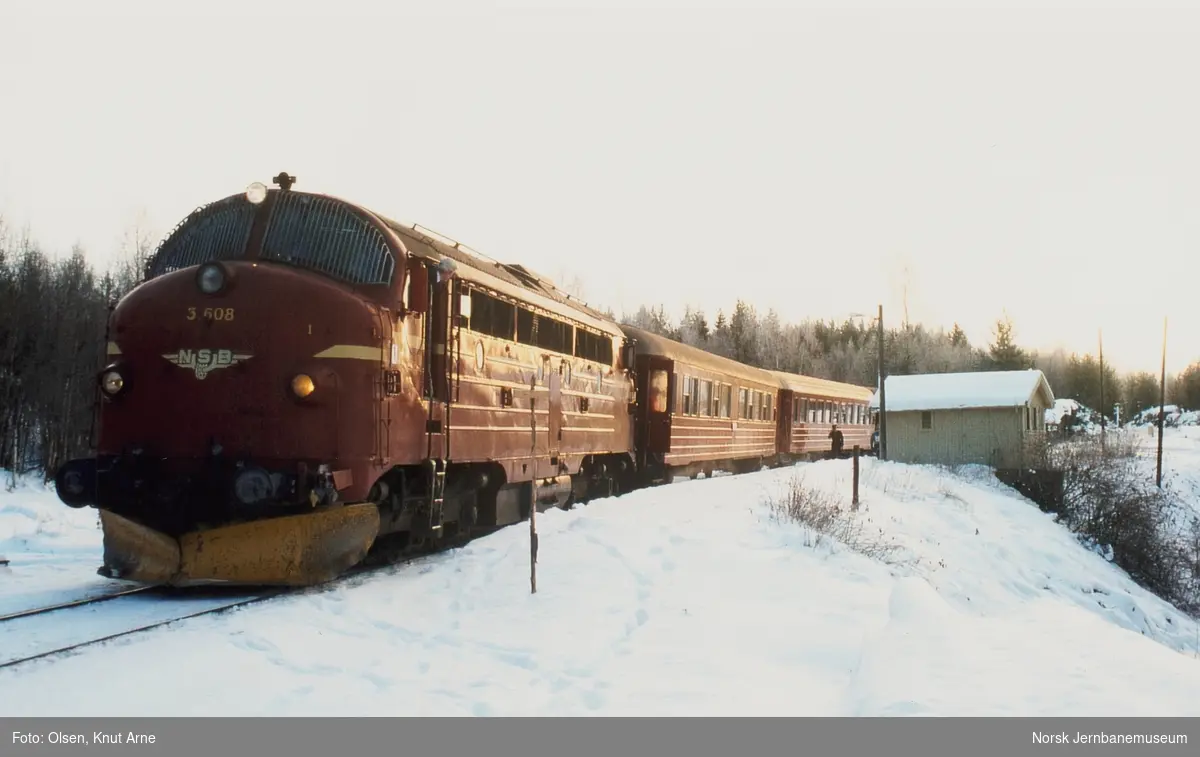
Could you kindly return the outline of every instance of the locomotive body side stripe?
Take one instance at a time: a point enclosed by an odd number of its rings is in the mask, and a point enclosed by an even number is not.
[[[315,354],[313,358],[335,358],[382,361],[384,354],[382,347],[373,347],[353,345],[335,345]]]

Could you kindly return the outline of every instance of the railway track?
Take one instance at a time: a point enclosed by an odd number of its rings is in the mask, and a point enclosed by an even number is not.
[[[227,591],[188,596],[180,592],[158,587],[146,587],[117,593],[9,614],[0,620],[0,670],[37,660],[66,654],[105,642],[162,627],[187,619],[215,614],[284,595],[288,590],[234,594]]]
[[[61,603],[17,611],[6,614],[0,615],[0,623],[21,618],[44,614],[73,607],[100,603],[120,597],[149,591],[155,587],[138,587],[130,589],[105,593],[98,596],[86,597]]]
[[[164,627],[184,620],[221,613],[285,596],[308,595],[357,586],[370,578],[399,568],[417,565],[447,554],[443,551],[408,556],[397,561],[356,568],[330,583],[315,587],[273,588],[259,593],[224,589],[176,589],[158,586],[145,586],[57,604],[27,609],[0,616],[0,669],[11,668],[34,661],[76,653],[88,647]]]

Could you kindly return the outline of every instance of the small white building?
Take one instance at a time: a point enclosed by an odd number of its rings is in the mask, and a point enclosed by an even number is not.
[[[1045,433],[1045,411],[1054,406],[1054,396],[1041,370],[1022,370],[889,376],[886,381],[887,460],[924,464],[981,464],[997,467],[1017,466],[1024,446],[1030,436]],[[879,410],[879,391],[871,399],[871,410]]]

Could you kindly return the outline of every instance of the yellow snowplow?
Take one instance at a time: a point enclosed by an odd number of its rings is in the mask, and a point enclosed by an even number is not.
[[[375,504],[366,503],[334,507],[309,513],[276,517],[186,533],[175,538],[103,509],[100,514],[104,538],[104,567],[100,572],[112,578],[155,585],[190,586],[217,584],[303,586],[327,582],[362,561],[372,546],[380,528],[380,516]]]

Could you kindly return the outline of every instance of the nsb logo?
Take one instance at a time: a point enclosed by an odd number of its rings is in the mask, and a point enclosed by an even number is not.
[[[176,365],[193,371],[197,379],[203,380],[211,371],[230,366],[254,357],[250,354],[237,353],[227,349],[208,349],[190,350],[181,348],[175,353],[163,354],[164,358]]]

